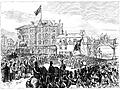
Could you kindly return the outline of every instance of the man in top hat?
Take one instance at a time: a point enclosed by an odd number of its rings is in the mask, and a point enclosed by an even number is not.
[[[6,62],[4,68],[2,68],[2,69],[4,73],[4,78],[3,82],[7,82],[9,78],[9,75],[10,69],[7,64]]]
[[[61,72],[60,70],[60,74],[62,77],[64,73],[65,74],[66,65],[64,63],[63,58],[61,61],[61,67],[60,65]]]
[[[55,67],[54,69],[53,63],[54,62],[50,61],[50,65],[48,70],[48,74],[49,72],[51,82],[54,81]]]
[[[35,66],[33,70],[35,78],[39,79],[40,77],[40,69],[38,65],[38,63],[39,62],[35,61]]]
[[[64,63],[63,59],[61,60],[61,64],[60,68],[61,70],[65,70],[66,66]]]

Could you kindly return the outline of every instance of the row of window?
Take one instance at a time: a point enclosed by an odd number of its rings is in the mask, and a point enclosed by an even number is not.
[[[55,32],[56,31],[58,27],[36,27],[38,28],[33,27],[29,29],[24,29],[19,31],[19,33],[23,34],[26,33],[35,33],[35,30],[37,30],[37,32]]]
[[[74,45],[75,43],[75,41],[70,41],[72,40],[68,41],[65,41],[57,43],[60,45],[66,45],[64,46],[69,45]]]
[[[59,49],[62,50],[67,50],[67,46],[64,47],[60,46],[59,45]]]
[[[50,44],[55,45],[56,41],[55,39],[50,40],[52,39],[47,39],[43,40],[39,39],[41,40],[38,40],[37,44],[40,45],[52,45]],[[36,41],[35,43],[35,39],[31,39],[29,42],[29,40],[25,40],[27,44],[34,45],[35,45]]]
[[[38,42],[39,46],[41,44],[45,45],[43,44],[47,45],[51,43],[50,42],[49,40],[43,40],[45,41],[39,40]]]
[[[52,34],[52,35],[49,33],[43,33],[41,34],[42,33],[38,34],[38,39],[46,39],[50,38],[55,39],[56,37],[55,33]],[[20,37],[24,38],[24,40],[33,39],[35,39],[35,34],[30,34],[30,37],[29,34],[27,34]]]
[[[46,38],[50,38],[51,37],[53,39],[55,39],[55,34],[49,35],[51,34],[46,33],[44,34],[41,35],[41,34],[38,35],[38,39]]]
[[[70,52],[64,51],[60,51],[59,54],[68,54]]]
[[[39,40],[38,43],[40,45],[40,44],[43,44],[43,45],[48,45],[52,43],[52,44],[55,44],[56,43],[56,40],[54,39],[52,41],[50,41],[50,39],[46,39],[46,40]],[[50,43],[50,42],[52,42]]]
[[[41,49],[37,49],[36,53],[37,51],[37,54],[45,53],[43,54],[50,54],[48,53],[53,54],[57,51],[50,48],[41,48],[43,49],[39,48]],[[33,49],[31,49],[33,54],[34,52],[35,54],[35,50]]]
[[[47,53],[45,54],[49,53],[53,53],[55,51],[51,49],[41,49],[37,51],[39,52],[37,53]]]
[[[58,29],[55,27],[41,27],[43,28],[39,27],[37,29],[33,28],[30,28],[30,33],[36,32],[34,31],[37,30],[37,32],[54,32]],[[24,33],[28,33],[27,29],[26,31],[25,29]]]

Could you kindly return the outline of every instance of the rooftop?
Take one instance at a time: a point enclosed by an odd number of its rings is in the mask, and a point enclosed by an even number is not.
[[[42,25],[43,26],[58,26],[60,22],[58,23],[55,22],[55,20],[42,20]],[[20,30],[30,28],[35,27],[35,24],[40,25],[41,23],[39,22],[40,23],[35,22],[31,22],[31,24],[21,26],[21,27],[16,28],[16,30]]]

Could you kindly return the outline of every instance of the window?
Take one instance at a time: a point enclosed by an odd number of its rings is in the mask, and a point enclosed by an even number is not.
[[[41,31],[44,32],[44,27],[43,28],[42,26]]]
[[[41,39],[41,34],[39,34],[38,37],[38,39]]]
[[[72,42],[69,38],[68,44],[71,45],[72,45]]]
[[[41,32],[41,28],[39,26],[38,31]]]
[[[49,49],[45,48],[45,52],[47,55],[48,50]]]
[[[45,38],[44,32],[42,35],[43,39]]]
[[[61,51],[62,50],[62,46],[60,46]]]
[[[48,40],[45,40],[45,44],[47,45],[48,44]]]
[[[63,40],[62,45],[65,45],[65,40]]]
[[[53,28],[52,32],[55,32],[55,28]]]
[[[54,32],[58,29],[55,27],[54,27],[52,28],[52,32]]]
[[[59,42],[62,43],[61,39]]]
[[[28,39],[29,38],[28,35],[24,35],[24,39]]]
[[[76,42],[77,40],[78,39],[73,39],[73,42]]]
[[[65,46],[65,50],[67,50],[67,46]]]
[[[28,33],[28,29],[26,29],[25,28],[24,33]]]
[[[45,32],[48,32],[48,27],[45,27]]]
[[[52,44],[55,44],[56,40],[52,40]]]
[[[47,32],[45,35],[46,39],[48,36]]]
[[[41,44],[41,40],[39,40],[38,42],[39,46]]]
[[[33,31],[33,29],[30,29],[31,34]]]
[[[55,34],[53,34],[52,37],[52,39],[55,39]]]
[[[41,52],[40,48],[38,51],[39,55]]]

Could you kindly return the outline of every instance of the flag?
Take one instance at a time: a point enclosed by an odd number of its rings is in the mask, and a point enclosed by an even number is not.
[[[81,39],[76,42],[78,42],[78,46],[81,46],[82,39]]]
[[[41,12],[41,4],[38,9],[34,12],[36,16]]]
[[[78,51],[79,50],[79,46],[77,42],[74,47],[74,51]]]
[[[81,39],[77,41],[74,47],[74,51],[76,51],[80,50],[82,39],[83,41],[83,36]]]

